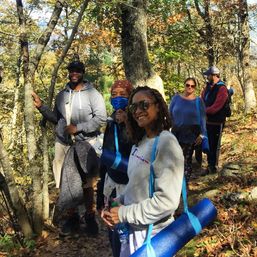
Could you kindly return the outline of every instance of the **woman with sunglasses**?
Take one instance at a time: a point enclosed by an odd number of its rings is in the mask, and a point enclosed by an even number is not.
[[[177,138],[182,148],[185,160],[185,164],[184,172],[186,177],[186,181],[188,182],[192,173],[192,157],[194,149],[197,145],[200,145],[202,141],[201,128],[201,124],[203,124],[203,128],[206,130],[205,108],[203,102],[200,98],[196,97],[195,91],[196,91],[197,82],[195,78],[190,77],[185,80],[184,85],[184,92],[181,94],[176,94],[172,99],[169,109],[171,117],[172,123],[172,132]]]
[[[145,86],[136,88],[132,93],[129,100],[128,123],[128,128],[129,134],[134,143],[130,155],[128,167],[128,173],[129,181],[122,195],[116,200],[121,204],[117,207],[111,208],[110,211],[105,212],[103,216],[104,221],[110,226],[120,223],[127,223],[129,228],[129,235],[127,245],[122,246],[120,257],[125,257],[129,256],[143,244],[146,237],[148,225],[153,224],[152,236],[168,225],[174,220],[173,215],[179,204],[183,178],[184,160],[182,150],[173,134],[169,132],[171,124],[167,106],[161,95],[157,90]],[[156,150],[155,158],[152,163],[154,171],[154,190],[153,197],[149,197],[149,181],[152,149],[157,135],[159,139]]]

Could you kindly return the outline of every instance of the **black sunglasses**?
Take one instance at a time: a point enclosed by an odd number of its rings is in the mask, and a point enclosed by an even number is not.
[[[186,87],[190,87],[195,88],[196,86],[197,85],[185,84]]]
[[[140,101],[136,103],[134,103],[129,106],[129,110],[131,113],[135,113],[138,107],[141,110],[145,111],[149,109],[150,105],[156,104],[156,102],[149,102],[145,100],[141,100],[143,101]]]

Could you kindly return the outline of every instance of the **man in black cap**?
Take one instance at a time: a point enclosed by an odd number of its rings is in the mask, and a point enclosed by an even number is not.
[[[93,144],[99,132],[100,127],[106,123],[106,110],[104,100],[102,96],[94,87],[90,82],[84,80],[85,67],[83,63],[79,61],[73,61],[67,67],[69,74],[69,81],[66,85],[65,89],[61,90],[56,97],[54,109],[52,112],[46,105],[45,107],[38,95],[33,92],[34,104],[35,106],[45,118],[56,125],[55,157],[53,163],[53,170],[57,189],[61,186],[61,193],[62,191],[62,180],[61,172],[65,170],[63,164],[71,148],[75,145],[74,153],[78,154],[77,147],[81,146],[82,142]],[[95,235],[98,233],[98,227],[95,220],[94,199],[93,180],[89,178],[86,178],[86,182],[82,180],[86,207],[85,219],[87,226],[87,230],[90,234]],[[79,217],[75,211],[61,229],[61,235],[68,235],[74,232],[79,225]],[[75,159],[78,171],[81,175],[81,167],[86,164],[86,160],[78,165]],[[76,158],[79,159],[81,158],[72,155],[72,160]],[[88,170],[82,172],[89,173],[92,171]],[[86,168],[89,167],[87,162]],[[95,166],[91,164],[91,167]]]
[[[206,123],[210,149],[207,155],[208,167],[204,174],[211,173],[216,173],[218,164],[219,153],[221,138],[223,128],[226,118],[226,112],[225,107],[228,97],[228,92],[225,84],[220,78],[220,72],[218,68],[214,66],[210,66],[208,70],[202,73],[207,76],[208,81],[201,95],[201,99],[202,98],[206,106],[206,117],[207,115]]]

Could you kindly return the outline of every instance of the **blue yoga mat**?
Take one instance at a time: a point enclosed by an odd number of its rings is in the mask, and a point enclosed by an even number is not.
[[[184,213],[168,226],[162,230],[151,239],[151,243],[157,257],[170,257],[177,253],[180,249],[196,235],[195,231],[186,213]],[[217,216],[217,211],[215,207],[209,199],[204,198],[189,210],[192,213],[198,218],[203,228],[210,224]],[[144,245],[131,255],[131,257],[147,257],[146,245]]]
[[[101,157],[101,162],[108,167],[113,169],[121,171],[125,173],[127,172],[128,160],[128,158],[125,158],[120,155],[120,153],[115,152],[104,149],[102,154]]]
[[[204,153],[208,153],[209,151],[209,141],[207,136],[204,136],[202,140],[202,150]]]

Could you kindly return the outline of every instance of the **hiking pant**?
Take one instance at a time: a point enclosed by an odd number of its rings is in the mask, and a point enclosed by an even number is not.
[[[209,151],[207,154],[208,167],[215,168],[218,166],[219,155],[220,151],[221,137],[222,136],[223,124],[216,125],[210,124],[208,124],[206,125],[208,137],[210,150]]]
[[[60,187],[61,173],[64,160],[65,156],[67,152],[70,147],[69,145],[65,145],[60,143],[61,142],[56,141],[55,144],[55,156],[53,162],[53,172],[56,185],[56,188],[58,188]]]

